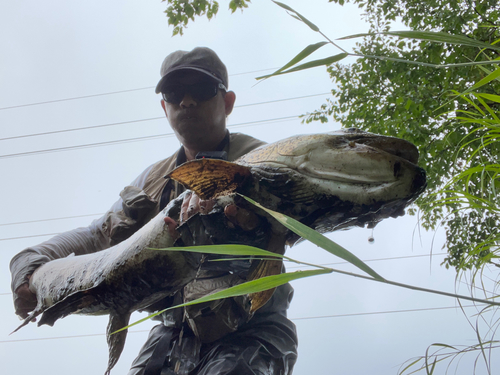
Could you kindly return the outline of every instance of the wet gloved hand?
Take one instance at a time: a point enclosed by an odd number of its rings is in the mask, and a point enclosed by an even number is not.
[[[165,217],[165,222],[169,229],[171,235],[175,237],[175,229],[178,224],[182,224],[197,213],[206,214],[212,210],[216,202],[214,199],[208,200],[202,200],[194,193],[189,193],[185,195],[181,208],[180,217],[180,223],[169,217]],[[253,230],[258,225],[259,221],[257,215],[251,211],[239,207],[233,204],[230,204],[224,207],[224,212],[229,221],[229,225],[234,227],[237,226],[246,231]]]
[[[28,316],[30,312],[34,310],[37,304],[36,294],[32,292],[29,288],[29,280],[30,276],[28,276],[28,282],[25,283],[19,286],[14,293],[14,301],[15,311],[17,315],[24,319]],[[32,320],[35,321],[35,319]]]

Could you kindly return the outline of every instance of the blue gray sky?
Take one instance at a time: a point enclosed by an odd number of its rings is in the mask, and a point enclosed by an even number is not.
[[[336,130],[341,126],[333,121],[326,124],[302,124],[297,116],[317,109],[326,99],[332,84],[324,68],[279,77],[256,84],[255,77],[282,66],[305,46],[322,40],[321,36],[291,17],[270,1],[254,1],[246,11],[230,15],[226,1],[221,1],[221,10],[214,20],[199,19],[189,25],[182,37],[172,37],[163,12],[165,4],[158,1],[145,2],[126,0],[72,2],[57,0],[45,1],[0,2],[0,173],[2,177],[0,227],[0,371],[4,374],[99,374],[104,372],[108,360],[105,336],[107,317],[71,316],[57,322],[54,327],[30,325],[13,335],[7,335],[20,323],[14,313],[10,291],[9,261],[20,250],[48,239],[51,235],[84,225],[105,212],[118,197],[118,193],[149,165],[172,154],[179,146],[165,118],[154,90],[163,58],[174,50],[206,46],[215,50],[227,66],[230,74],[230,88],[237,93],[236,107],[228,122],[231,131],[240,131],[270,142],[292,135]],[[294,282],[295,294],[289,313],[299,331],[299,358],[294,375],[320,374],[379,375],[395,374],[405,361],[423,354],[431,343],[474,344],[475,334],[454,299],[396,288],[336,274]],[[408,216],[386,220],[374,229],[374,244],[369,243],[370,229],[355,229],[329,235],[388,279],[453,292],[457,285],[454,271],[443,269],[443,231],[426,232],[419,227],[417,217]],[[295,0],[286,2],[317,24],[332,39],[368,30],[357,7],[342,7],[318,0],[305,2]],[[112,374],[125,374],[153,323],[147,322],[131,329],[124,352]],[[312,263],[331,264],[342,270],[355,270],[312,245],[303,243],[289,251],[287,255]],[[463,359],[457,374],[472,374],[474,355]],[[333,46],[326,46],[313,56],[319,58],[339,53]],[[342,41],[344,48],[352,48],[352,42]],[[132,321],[145,315],[135,314]]]

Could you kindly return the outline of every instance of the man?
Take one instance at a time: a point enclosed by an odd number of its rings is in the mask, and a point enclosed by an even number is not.
[[[161,67],[161,78],[155,91],[162,94],[161,104],[172,129],[183,146],[170,157],[150,166],[120,193],[120,198],[103,217],[92,222],[89,227],[76,229],[57,236],[39,245],[24,250],[13,258],[10,265],[16,313],[24,318],[36,306],[36,297],[29,289],[29,278],[36,268],[51,260],[74,254],[79,255],[103,250],[128,238],[182,192],[184,187],[163,177],[177,166],[196,157],[215,157],[233,160],[264,143],[241,133],[229,134],[226,125],[226,117],[232,112],[236,94],[228,89],[228,77],[226,68],[215,53],[207,48],[196,48],[190,52],[176,51],[167,56]],[[271,299],[250,318],[239,307],[236,299],[215,307],[207,306],[201,311],[173,310],[161,316],[162,323],[154,327],[135,361],[128,375],[196,374],[200,375],[247,374],[290,374],[296,359],[297,340],[294,325],[285,316],[293,291],[288,284],[278,288]],[[201,269],[205,276],[202,286],[210,289],[211,284],[249,271],[235,261],[224,269]],[[196,195],[185,195],[180,217],[181,224],[198,212],[208,211],[210,204],[199,200]],[[245,230],[248,213],[233,206],[227,206],[224,213],[231,222]],[[152,306],[153,310],[180,303],[188,291],[184,290],[162,302],[161,306]],[[207,334],[203,328],[208,324],[217,328]],[[173,228],[178,224],[167,217],[166,224]],[[237,324],[227,317],[240,316]]]

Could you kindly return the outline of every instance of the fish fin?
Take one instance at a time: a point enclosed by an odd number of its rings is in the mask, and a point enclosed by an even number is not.
[[[118,361],[123,350],[125,343],[128,329],[112,334],[122,328],[127,326],[129,322],[131,314],[129,313],[121,315],[114,313],[110,314],[109,322],[107,328],[107,340],[109,352],[108,366],[106,370],[105,375],[109,375],[111,370],[115,365]]]
[[[42,310],[37,307],[34,311],[25,318],[20,326],[18,327],[12,332],[8,335],[11,335],[19,330],[28,324],[41,313],[42,313]]]
[[[245,180],[250,174],[250,168],[245,166],[218,159],[198,159],[184,163],[166,176],[179,182],[187,188],[195,192],[201,198],[205,200],[228,194],[243,184]]]
[[[253,280],[267,276],[277,275],[282,272],[283,259],[279,260],[260,260],[256,267],[251,271],[248,280]],[[253,313],[266,304],[272,296],[276,288],[272,288],[264,291],[249,294],[249,298],[251,302],[250,312]],[[285,253],[285,232],[280,234],[276,233],[273,233],[266,249],[274,253],[283,254]]]
[[[254,280],[266,276],[277,275],[281,273],[282,265],[282,261],[276,260],[261,260],[249,277],[249,280]],[[249,294],[249,298],[251,302],[250,312],[253,313],[259,309],[267,303],[274,293],[276,288],[269,289],[259,292]]]

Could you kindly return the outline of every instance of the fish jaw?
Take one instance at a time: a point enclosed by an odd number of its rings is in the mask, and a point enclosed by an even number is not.
[[[397,138],[377,135],[364,132],[357,129],[350,129],[324,134],[317,134],[292,137],[261,148],[254,152],[242,157],[238,162],[251,167],[256,167],[282,169],[291,169],[309,177],[345,183],[362,184],[379,184],[393,182],[399,179],[406,169],[414,170],[418,159],[418,152],[415,146],[409,142]]]

